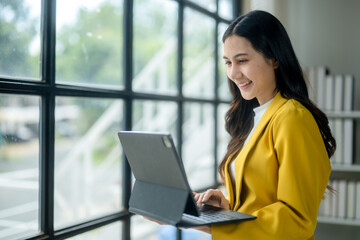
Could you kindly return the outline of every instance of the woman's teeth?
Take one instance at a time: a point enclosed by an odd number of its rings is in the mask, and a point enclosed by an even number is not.
[[[247,82],[246,82],[239,85],[241,87],[245,86],[251,83],[251,81]]]

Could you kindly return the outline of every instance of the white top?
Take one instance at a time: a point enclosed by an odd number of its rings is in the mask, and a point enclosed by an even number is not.
[[[260,106],[253,109],[254,113],[255,113],[254,118],[254,124],[252,129],[245,141],[243,145],[243,147],[244,147],[246,143],[247,143],[259,122],[268,107],[273,99],[272,99]],[[232,161],[230,165],[230,175],[233,186],[235,186],[235,161]]]

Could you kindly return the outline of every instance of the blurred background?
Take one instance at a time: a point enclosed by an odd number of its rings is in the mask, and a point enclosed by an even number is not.
[[[25,239],[124,239],[145,240],[180,239],[189,240],[212,239],[209,235],[192,230],[178,230],[169,226],[160,226],[128,213],[126,209],[133,180],[117,137],[117,132],[121,130],[162,131],[172,134],[185,167],[192,189],[199,191],[222,186],[217,171],[217,166],[225,153],[228,137],[224,127],[224,115],[231,100],[222,56],[223,52],[222,35],[233,18],[254,9],[266,10],[277,16],[287,29],[300,62],[310,84],[315,71],[324,73],[323,80],[315,79],[316,83],[334,76],[351,76],[351,91],[342,91],[342,95],[351,97],[351,108],[329,108],[324,104],[323,109],[332,121],[351,126],[350,131],[341,128],[338,142],[347,141],[348,150],[351,154],[348,161],[334,160],[332,179],[335,186],[345,186],[332,203],[324,202],[324,210],[319,216],[317,239],[360,239],[360,126],[360,56],[360,32],[358,28],[360,3],[355,0],[305,0],[301,1],[289,0],[104,0],[60,0],[0,0],[0,210],[0,240]],[[315,102],[321,106],[319,95],[329,99],[336,94],[334,84],[310,86]]]

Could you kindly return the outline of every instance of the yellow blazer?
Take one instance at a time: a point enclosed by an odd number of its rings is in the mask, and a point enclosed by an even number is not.
[[[239,239],[244,240],[289,240],[296,239],[303,240],[314,239],[314,233],[317,221],[318,208],[326,188],[331,170],[330,162],[318,127],[311,113],[297,101],[284,99],[279,92],[270,104],[247,143],[241,151],[230,156],[225,166],[225,182],[231,209],[257,216],[257,220],[211,226],[213,240]],[[235,190],[232,185],[228,169],[230,161],[235,154]]]

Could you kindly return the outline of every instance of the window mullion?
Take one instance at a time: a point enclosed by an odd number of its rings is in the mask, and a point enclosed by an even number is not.
[[[42,41],[41,64],[41,79],[49,88],[41,98],[40,125],[40,173],[40,228],[43,233],[51,238],[54,234],[54,151],[54,140],[55,118],[55,37],[56,5],[56,0],[50,1],[42,0]]]
[[[125,99],[124,116],[125,116],[124,123],[124,129],[131,130],[132,126],[132,108],[133,102],[132,95],[133,64],[133,0],[124,0],[124,7],[123,34],[124,38],[123,43],[123,78],[125,82],[125,91],[129,93],[130,97]],[[131,170],[128,162],[123,160],[122,169],[122,173],[123,182],[122,180],[123,196],[123,207],[128,208],[128,203],[130,198],[131,190]],[[124,218],[122,228],[122,239],[131,239],[131,218],[129,214],[128,216]],[[125,154],[122,159],[126,159]]]

